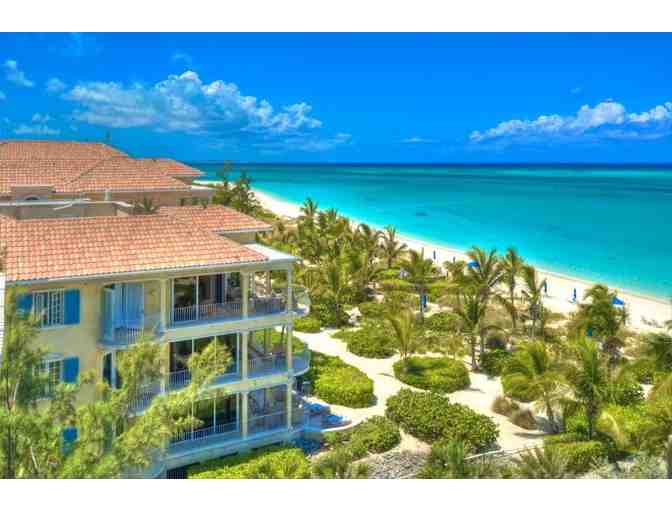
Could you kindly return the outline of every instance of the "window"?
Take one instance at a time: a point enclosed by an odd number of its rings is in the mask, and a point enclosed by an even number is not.
[[[65,324],[65,292],[61,290],[52,291],[36,292],[34,296],[34,311],[36,316],[40,318],[40,326],[45,327]]]
[[[63,379],[63,362],[62,358],[57,360],[50,360],[42,362],[41,370],[45,378],[45,383],[43,395],[46,398],[53,396],[57,385],[61,383]]]

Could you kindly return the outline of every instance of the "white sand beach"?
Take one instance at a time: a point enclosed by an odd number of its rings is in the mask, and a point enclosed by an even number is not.
[[[661,324],[665,321],[672,319],[672,306],[669,301],[639,294],[623,289],[617,289],[619,298],[626,303],[630,314],[629,327],[639,331],[647,331],[655,329],[651,324],[656,323]],[[574,311],[577,305],[571,301],[575,288],[578,301],[582,299],[584,291],[595,283],[586,280],[539,269],[542,276],[546,278],[548,283],[548,295],[543,301],[551,310],[563,313]],[[426,256],[435,260],[440,265],[446,260],[461,259],[468,259],[463,251],[437,244],[430,243],[404,236],[399,237],[411,248],[417,250],[424,249]],[[300,214],[300,206],[296,205],[255,189],[254,192],[263,206],[278,215],[289,218],[294,218]],[[520,254],[525,257],[524,253]]]

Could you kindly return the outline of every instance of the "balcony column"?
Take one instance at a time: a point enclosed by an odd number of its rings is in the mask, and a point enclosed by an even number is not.
[[[289,322],[286,327],[287,334],[286,351],[287,370],[291,373],[293,370],[293,344],[292,340],[293,334],[293,326],[292,322]]]
[[[241,366],[240,368],[242,381],[248,379],[248,345],[249,331],[244,331],[240,333],[241,341]]]
[[[162,334],[166,331],[167,327],[167,279],[161,279],[159,283],[160,283],[160,319],[159,323],[160,333]]]
[[[287,294],[286,311],[289,312],[292,310],[292,299],[293,301],[292,292],[292,276],[293,272],[291,267],[290,267],[287,272]]]
[[[292,391],[293,383],[294,379],[292,378],[286,387],[286,410],[287,428],[290,429],[292,428]]]
[[[241,276],[240,279],[241,283],[242,317],[244,319],[248,318],[249,292],[249,284],[250,280],[249,273],[245,273],[241,272]]]
[[[268,269],[265,274],[266,297],[270,297],[272,293],[271,273]]]
[[[247,439],[248,435],[248,391],[244,391],[240,393],[241,405],[241,436],[243,440]]]

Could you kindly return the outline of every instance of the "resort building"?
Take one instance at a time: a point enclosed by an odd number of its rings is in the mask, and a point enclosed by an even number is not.
[[[149,198],[157,205],[177,205],[194,204],[211,200],[213,192],[212,188],[196,185],[193,180],[203,175],[201,171],[173,160],[149,158],[137,159],[105,144],[78,142],[0,140],[0,201],[32,201],[81,199],[134,202]]]
[[[167,173],[167,168],[179,168],[179,164],[132,160],[101,144],[74,144],[76,158],[49,159],[52,170],[24,185],[7,185],[8,171],[0,175],[0,194],[8,191],[8,200],[0,203],[0,247],[3,251],[4,270],[0,272],[0,318],[6,287],[21,287],[17,307],[37,315],[42,324],[37,341],[50,352],[43,364],[55,383],[77,381],[80,374],[92,370],[112,386],[121,385],[116,368],[117,355],[146,335],[167,346],[164,375],[142,388],[132,406],[133,415],[142,414],[155,396],[183,389],[191,377],[185,361],[213,342],[231,352],[233,362],[214,381],[191,410],[202,424],[174,438],[144,476],[160,476],[168,470],[271,443],[289,441],[302,431],[304,420],[300,400],[295,390],[296,378],[309,370],[309,352],[291,344],[293,321],[308,312],[309,298],[292,284],[295,257],[256,243],[256,234],[271,229],[267,224],[223,206],[164,206],[154,214],[134,214],[131,205],[96,195],[110,183],[115,172],[80,171],[94,154],[100,162],[87,168],[110,169],[124,161],[127,169],[157,168],[148,183],[181,182],[188,193],[187,178]],[[1,158],[24,156],[25,145],[11,142],[0,145]],[[2,159],[0,164],[14,163],[13,169],[39,167],[46,160]],[[78,396],[80,404],[96,399],[95,389],[85,386]],[[81,191],[90,188],[85,200],[67,200],[68,189]],[[61,154],[54,146],[37,144],[48,159]],[[76,438],[77,430],[65,430],[64,438]],[[104,174],[111,180],[88,187],[85,182],[100,183]],[[126,193],[120,186],[112,191],[114,197]],[[87,162],[74,171],[73,162]],[[21,195],[30,187],[31,198]]]

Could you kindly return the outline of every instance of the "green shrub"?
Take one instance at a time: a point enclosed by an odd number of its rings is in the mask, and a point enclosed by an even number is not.
[[[355,460],[359,459],[370,453],[383,453],[397,446],[401,442],[401,437],[398,426],[389,419],[382,416],[374,416],[352,428],[344,431],[332,432],[326,432],[324,435],[326,445],[330,447],[340,447],[347,448]]]
[[[580,441],[576,442],[570,442],[549,444],[545,442],[546,448],[553,448],[567,458],[568,462],[567,469],[571,472],[577,474],[583,474],[593,469],[603,463],[607,460],[607,450],[601,442],[597,441]]]
[[[583,434],[572,432],[566,432],[564,433],[555,434],[544,436],[544,445],[547,446],[566,443],[572,443],[584,441],[587,439]]]
[[[340,358],[311,351],[311,366],[305,377],[312,384],[314,395],[330,404],[356,408],[368,407],[374,398],[373,389],[373,381],[358,369],[345,363]]]
[[[518,404],[504,396],[499,395],[493,401],[491,405],[491,410],[496,413],[505,416],[509,416],[520,408]]]
[[[320,320],[316,317],[310,315],[305,317],[300,318],[294,321],[294,330],[301,332],[310,333],[317,333],[321,331],[322,325]]]
[[[403,308],[419,309],[419,298],[413,289],[408,291],[394,290],[389,290],[385,292],[384,303],[390,310],[395,310]]]
[[[653,384],[656,371],[655,360],[647,358],[642,358],[628,364],[627,366],[630,372],[640,384]]]
[[[625,406],[637,404],[644,401],[644,392],[640,384],[633,375],[622,379],[617,382],[610,385],[610,400],[617,405]]]
[[[359,329],[345,330],[341,330],[332,336],[341,339],[347,343],[348,350],[354,354],[362,357],[379,359],[391,357],[396,351],[395,338],[387,324],[383,322],[366,320]]]
[[[377,275],[377,280],[380,281],[394,279],[399,279],[400,268],[394,268],[381,270]]]
[[[461,440],[472,450],[476,451],[481,450],[495,443],[499,434],[497,426],[491,418],[477,413],[468,407],[458,404],[451,404],[447,398],[439,394],[428,392],[418,392],[403,388],[399,393],[389,398],[387,402],[386,416],[400,426],[405,431],[421,440],[432,443],[442,439],[456,439]]]
[[[381,289],[385,292],[390,291],[398,291],[413,292],[415,289],[414,285],[407,281],[402,279],[396,278],[390,278],[379,281],[379,285]]]
[[[512,356],[511,352],[501,349],[494,349],[484,353],[481,365],[482,370],[489,376],[497,376],[501,375]]]
[[[189,479],[260,479],[279,478],[302,479],[311,478],[311,465],[302,450],[298,448],[281,446],[275,446],[258,450],[253,452],[226,457],[195,465],[188,468],[187,475]]]
[[[442,279],[429,284],[427,290],[427,294],[430,301],[436,302],[442,297],[450,290],[453,288],[453,283],[446,279]]]
[[[337,327],[348,322],[349,318],[346,312],[341,308],[340,319],[339,322],[335,304],[331,299],[321,297],[318,299],[311,300],[310,316],[316,318],[320,321],[322,327]]]
[[[467,388],[470,384],[469,372],[462,361],[441,357],[419,357],[415,356],[407,359],[397,361],[393,366],[395,375],[399,380],[411,386],[441,393],[448,393]]]
[[[382,320],[385,316],[387,312],[387,307],[382,303],[375,301],[371,301],[358,304],[359,313],[365,318],[370,319],[378,319]]]
[[[537,425],[536,420],[532,412],[528,409],[519,409],[512,412],[510,416],[510,421],[517,426],[527,430],[537,430]]]
[[[597,429],[600,435],[605,435],[612,431],[612,417],[619,425],[620,433],[622,434],[626,444],[630,446],[631,451],[625,453],[634,453],[644,449],[644,446],[647,439],[647,432],[651,425],[650,418],[646,412],[646,404],[634,405],[622,406],[611,404],[607,406],[603,409],[603,413],[597,423]]]
[[[423,326],[427,329],[440,332],[456,332],[459,326],[459,318],[456,314],[446,311],[442,311],[426,317],[425,318]]]
[[[522,402],[530,402],[534,401],[537,397],[537,396],[532,389],[519,387],[515,389],[510,383],[509,375],[508,377],[505,373],[501,378],[501,382],[504,394],[509,397]]]
[[[507,347],[507,338],[504,332],[500,331],[491,331],[488,335],[486,339],[486,348],[490,350],[505,350]]]

